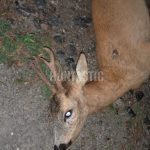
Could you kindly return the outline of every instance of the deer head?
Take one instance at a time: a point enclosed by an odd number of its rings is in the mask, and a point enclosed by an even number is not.
[[[49,89],[53,92],[53,96],[52,101],[56,104],[52,106],[55,112],[55,120],[54,139],[55,144],[54,149],[55,150],[66,150],[78,136],[80,131],[82,128],[87,117],[88,113],[88,108],[85,103],[85,98],[83,90],[83,88],[88,79],[88,70],[86,58],[84,54],[82,53],[79,58],[77,63],[76,70],[76,75],[74,80],[73,81],[69,80],[63,85],[62,81],[57,80],[59,76],[57,68],[55,64],[55,60],[54,56],[53,51],[46,48],[45,49],[48,54],[49,52],[50,58],[50,62],[49,62],[41,56],[37,57],[35,57],[36,67],[37,72],[43,81],[48,85]],[[54,78],[56,84],[55,85],[50,82],[46,77],[42,71],[38,63],[39,59],[43,61],[50,70],[52,71]],[[56,106],[58,107],[53,107]]]

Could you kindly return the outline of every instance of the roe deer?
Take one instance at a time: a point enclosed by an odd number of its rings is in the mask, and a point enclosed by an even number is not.
[[[43,80],[49,86],[52,91],[54,95],[54,101],[57,109],[56,114],[56,119],[58,124],[55,128],[55,143],[54,150],[66,150],[77,137],[85,122],[88,115],[101,109],[107,106],[113,102],[119,97],[129,90],[134,89],[141,85],[144,80],[147,79],[150,73],[150,22],[148,10],[144,0],[92,0],[92,10],[93,20],[96,37],[96,53],[97,59],[99,66],[99,70],[103,72],[102,76],[103,80],[97,81],[88,82],[88,70],[86,58],[84,54],[81,54],[77,63],[76,70],[76,79],[73,81],[68,81],[64,86],[61,81],[56,80],[59,75],[55,62],[53,52],[54,51],[46,49],[50,56],[51,60],[50,62],[40,56],[35,58],[37,66],[37,71],[40,76]],[[41,59],[53,73],[56,84],[55,85],[48,81],[42,72],[38,63]]]

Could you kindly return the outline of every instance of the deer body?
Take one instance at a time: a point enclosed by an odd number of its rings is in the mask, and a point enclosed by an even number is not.
[[[148,12],[146,8],[144,0],[110,0],[92,0],[92,9],[93,21],[95,30],[96,38],[96,54],[100,69],[103,73],[103,81],[89,83],[85,85],[85,90],[87,97],[87,103],[89,107],[90,112],[94,112],[110,104],[119,97],[123,95],[128,90],[136,88],[147,78],[150,73],[150,24]]]
[[[144,0],[92,0],[92,10],[93,20],[96,37],[96,51],[97,61],[99,65],[99,70],[102,72],[100,81],[96,81],[88,82],[88,69],[85,55],[82,53],[79,58],[76,68],[76,79],[73,81],[68,81],[64,86],[56,77],[58,72],[54,63],[54,59],[53,52],[46,50],[49,54],[51,58],[51,62],[47,62],[42,56],[38,57],[45,63],[49,69],[51,69],[55,77],[56,86],[52,85],[46,78],[38,65],[37,70],[40,76],[53,92],[55,105],[59,109],[55,109],[56,113],[55,119],[57,120],[57,125],[54,132],[55,133],[54,138],[55,143],[54,150],[66,150],[77,137],[84,124],[86,119],[89,114],[97,111],[107,106],[121,96],[130,89],[134,89],[141,85],[143,81],[147,78],[150,73],[150,21],[148,11]],[[38,60],[36,57],[36,65]]]

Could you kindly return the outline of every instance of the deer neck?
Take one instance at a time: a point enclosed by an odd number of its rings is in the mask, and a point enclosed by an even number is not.
[[[89,113],[89,114],[95,112],[96,112],[101,109],[107,106],[117,99],[119,97],[126,91],[129,90],[127,88],[126,82],[124,82],[124,80],[117,78],[117,79],[110,77],[104,76],[106,77],[99,81],[95,81],[89,82],[87,83],[84,88],[85,102],[88,107]]]

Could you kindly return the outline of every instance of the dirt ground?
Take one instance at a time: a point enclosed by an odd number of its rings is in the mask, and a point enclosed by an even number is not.
[[[3,9],[0,9],[0,19],[6,19],[10,20],[14,28],[17,27],[23,30],[28,30],[31,32],[35,32],[42,29],[51,31],[52,38],[56,44],[55,54],[61,63],[63,70],[74,69],[76,61],[81,51],[85,52],[88,59],[89,70],[97,70],[97,65],[95,59],[95,40],[91,15],[91,0],[33,0],[11,0],[7,3],[1,0],[0,4]],[[49,100],[45,98],[41,92],[40,87],[41,82],[29,82],[34,79],[29,73],[33,71],[29,66],[17,68],[15,66],[9,67],[3,64],[0,64],[0,150],[53,150],[53,122],[49,111],[48,110]],[[79,137],[75,143],[69,150],[150,150],[150,80],[147,80],[141,87],[135,91],[130,91],[120,98],[113,104],[101,112],[100,112],[89,117]],[[16,82],[23,74],[26,79],[24,82]]]

